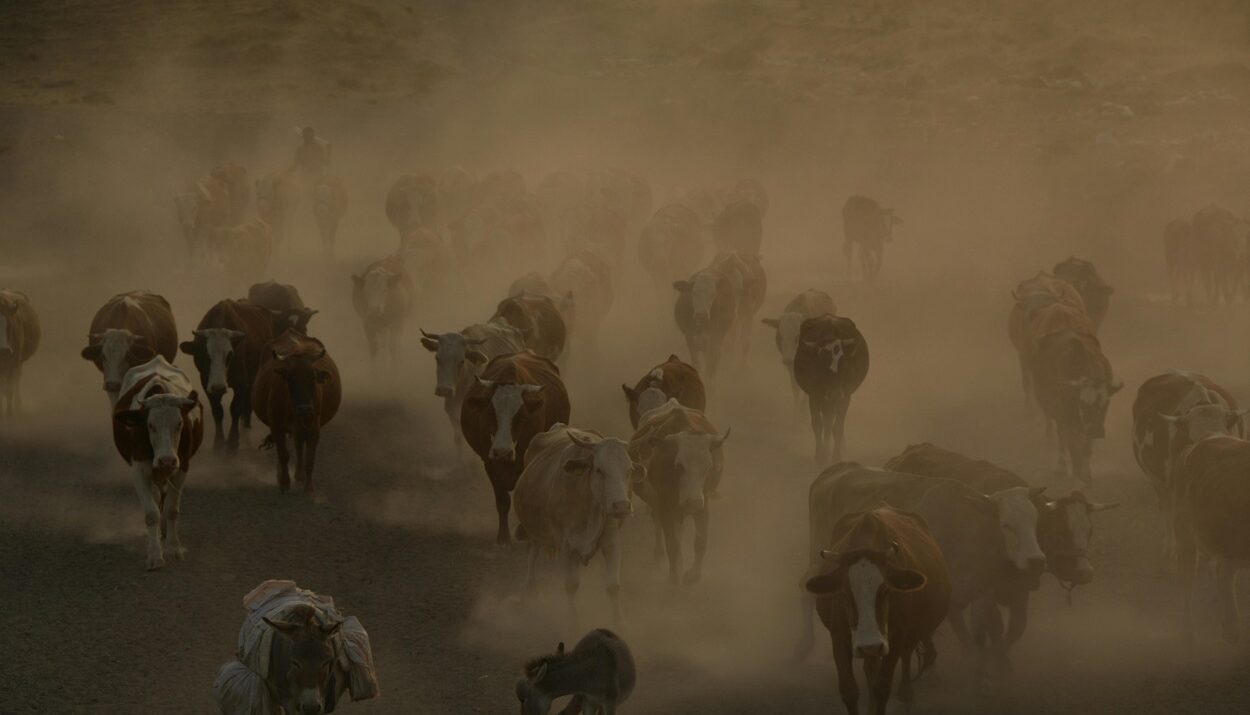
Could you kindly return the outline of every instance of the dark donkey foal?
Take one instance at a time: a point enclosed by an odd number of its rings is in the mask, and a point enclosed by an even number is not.
[[[525,665],[526,677],[517,682],[516,693],[521,703],[521,715],[547,715],[554,699],[567,695],[575,696],[559,715],[615,715],[618,705],[629,697],[635,685],[636,671],[629,647],[614,632],[604,629],[595,629],[580,640],[571,653],[566,655],[562,641],[558,646],[556,654],[536,658]]]

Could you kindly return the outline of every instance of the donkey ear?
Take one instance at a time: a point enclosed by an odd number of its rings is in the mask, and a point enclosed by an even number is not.
[[[300,626],[285,622],[272,620],[267,617],[262,617],[265,623],[277,631],[287,634],[292,633],[299,629]]]
[[[334,635],[339,631],[343,624],[342,619],[333,623],[319,626],[323,636],[324,637],[330,637]]]

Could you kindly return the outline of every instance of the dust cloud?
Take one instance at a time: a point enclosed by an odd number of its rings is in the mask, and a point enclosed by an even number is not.
[[[562,257],[559,245],[495,266],[459,266],[414,310],[398,360],[370,359],[351,299],[351,276],[400,245],[382,207],[398,176],[462,167],[476,176],[516,169],[532,191],[548,173],[617,167],[648,180],[656,210],[696,190],[757,178],[769,193],[762,254],[769,285],[765,318],[807,287],[828,291],[872,347],[871,373],[850,406],[847,457],[873,465],[922,440],[997,462],[1059,494],[1079,486],[1055,474],[1039,417],[1026,411],[1005,323],[1012,286],[1072,254],[1092,261],[1116,291],[1100,338],[1125,391],[1113,400],[1105,439],[1095,445],[1093,495],[1123,505],[1095,521],[1095,584],[1076,590],[1071,606],[1052,579],[1034,597],[1029,631],[1014,652],[1015,674],[975,694],[971,662],[945,627],[938,633],[939,670],[917,683],[918,712],[1244,712],[1244,649],[1217,644],[1213,594],[1200,595],[1199,646],[1181,647],[1179,588],[1164,571],[1155,496],[1131,458],[1129,407],[1136,384],[1170,367],[1204,372],[1243,398],[1250,394],[1244,305],[1186,310],[1168,304],[1161,228],[1212,203],[1249,215],[1250,11],[1234,0],[985,1],[543,0],[535,2],[131,2],[13,3],[0,10],[0,214],[4,224],[0,287],[26,291],[43,321],[43,343],[24,373],[25,414],[0,426],[0,560],[3,633],[43,649],[0,678],[13,708],[205,713],[214,669],[232,653],[242,595],[262,578],[290,578],[333,597],[371,630],[384,697],[348,707],[354,712],[497,712],[516,709],[512,686],[522,661],[611,621],[599,559],[583,569],[575,622],[568,612],[560,566],[542,561],[537,592],[523,595],[524,551],[493,548],[494,504],[479,459],[455,448],[418,328],[443,333],[488,318],[512,281],[529,271],[551,272]],[[622,601],[640,676],[630,713],[827,712],[839,708],[827,646],[807,663],[788,660],[799,630],[799,578],[805,567],[812,437],[767,329],[757,323],[746,360],[732,355],[710,391],[708,417],[732,431],[702,584],[670,590],[645,506],[626,524]],[[211,305],[266,277],[296,285],[316,314],[309,331],[324,341],[343,372],[344,410],[323,432],[318,499],[278,496],[259,424],[236,456],[211,451],[211,424],[188,481],[183,537],[192,555],[157,574],[141,574],[142,516],[112,442],[99,374],[79,356],[93,313],[114,293],[145,288],[169,298],[183,340]],[[262,275],[240,275],[188,261],[173,198],[222,162],[241,163],[253,179],[289,168],[303,125],[333,144],[331,167],[351,196],[333,259],[323,256],[305,193],[291,234]],[[596,352],[577,344],[564,371],[575,425],[628,439],[630,428],[620,388],[685,346],[672,318],[673,293],[654,289],[635,259],[635,223]],[[853,193],[875,197],[902,216],[877,284],[849,275],[841,254],[841,203]],[[60,678],[83,641],[118,662]],[[117,607],[89,628],[56,615],[94,605]]]

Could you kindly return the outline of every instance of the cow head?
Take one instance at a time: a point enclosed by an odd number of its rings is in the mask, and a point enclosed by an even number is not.
[[[81,351],[82,358],[95,362],[103,372],[104,390],[115,397],[120,388],[125,372],[131,367],[151,360],[156,353],[145,337],[124,329],[110,328],[101,333],[89,334],[89,345]]]
[[[498,383],[477,377],[478,384],[490,392],[490,402],[496,421],[496,427],[493,435],[489,453],[490,459],[495,460],[511,461],[517,458],[515,438],[513,432],[513,425],[519,416],[538,407],[537,395],[544,389],[541,385],[506,383]]]
[[[355,292],[361,297],[367,317],[374,318],[380,317],[386,310],[390,289],[400,283],[402,279],[401,275],[389,271],[376,270],[367,272],[364,276],[352,276]]]
[[[632,460],[626,443],[618,439],[608,438],[599,441],[587,440],[570,433],[569,438],[585,455],[566,461],[563,468],[566,472],[587,478],[591,489],[594,505],[606,515],[621,518],[632,516],[633,510],[630,495],[630,484],[645,479],[645,468]]]
[[[274,363],[273,371],[286,385],[297,422],[307,429],[316,429],[316,397],[318,384],[323,384],[333,379],[333,375],[330,371],[317,367],[316,363],[326,354],[323,348],[315,353],[298,353],[288,356],[273,350]]]
[[[225,393],[228,387],[228,372],[236,351],[246,337],[246,333],[237,330],[222,328],[206,328],[193,331],[194,340],[181,342],[180,347],[182,352],[193,357],[199,370],[206,391],[210,397],[217,397]]]
[[[1099,439],[1105,437],[1105,418],[1111,397],[1123,388],[1123,383],[1112,383],[1102,378],[1081,378],[1083,379],[1068,381],[1069,388],[1074,391],[1081,429],[1085,436],[1092,439]]]
[[[788,366],[792,366],[799,344],[799,329],[804,317],[798,313],[787,312],[777,319],[762,319],[764,324],[775,329],[777,346],[781,354],[783,363]]]
[[[1035,580],[1045,569],[1047,560],[1038,542],[1037,528],[1039,516],[1036,501],[1044,492],[1046,488],[1013,487],[982,497],[978,495],[973,499],[981,506],[991,506],[1001,532],[1006,558],[1017,571],[1028,574]]]
[[[1059,580],[1076,585],[1088,584],[1093,581],[1094,570],[1089,557],[1089,546],[1092,535],[1092,521],[1090,515],[1095,512],[1115,508],[1118,504],[1102,504],[1089,501],[1081,491],[1073,491],[1070,495],[1051,501],[1044,501],[1040,509],[1037,529],[1040,546],[1046,554],[1050,570]]]
[[[714,466],[714,451],[719,448],[730,435],[729,429],[722,435],[699,433],[684,431],[663,437],[665,442],[673,451],[673,465],[678,477],[678,501],[681,508],[688,512],[702,512],[706,507],[706,498],[707,484]]]
[[[818,352],[829,356],[829,369],[830,373],[836,373],[839,369],[842,358],[855,352],[857,342],[856,338],[835,338],[827,341],[803,341],[802,344],[805,348],[817,350]]]
[[[636,403],[639,416],[644,415],[666,404],[670,397],[658,387],[649,387],[638,394]]]
[[[276,686],[284,712],[294,715],[320,715],[324,709],[330,710],[337,694],[334,675],[336,654],[333,637],[342,626],[342,621],[325,624],[319,623],[312,607],[300,607],[288,614],[288,621],[276,621],[264,616],[264,620],[273,630],[282,643],[275,643],[275,658],[271,666],[270,682]]]
[[[696,329],[704,328],[709,324],[713,307],[718,294],[719,275],[708,271],[699,271],[690,280],[682,281],[677,281],[672,285],[680,293],[689,293],[691,297],[692,320]]]
[[[917,591],[925,585],[926,577],[917,571],[892,565],[900,550],[897,542],[891,542],[885,550],[863,549],[840,554],[827,550],[821,550],[822,557],[834,566],[832,571],[809,579],[804,587],[811,593],[823,596],[841,594],[842,598],[834,599],[845,611],[845,616],[851,627],[851,645],[855,657],[862,658],[885,656],[888,652],[889,593]]]
[[[197,394],[193,392],[187,397],[170,394],[154,394],[139,400],[139,408],[123,410],[116,413],[116,419],[136,430],[146,429],[152,452],[152,470],[155,475],[167,476],[181,467],[179,454],[184,420],[198,402]]]
[[[433,334],[422,330],[422,345],[431,352],[435,353],[436,363],[436,383],[435,394],[440,397],[451,397],[467,363],[477,367],[484,365],[488,361],[487,356],[475,348],[484,343],[486,339],[470,339],[459,333],[452,332],[441,334]]]
[[[1209,403],[1193,406],[1183,414],[1171,415],[1160,413],[1159,417],[1168,423],[1170,436],[1174,439],[1182,436],[1190,444],[1195,443],[1208,436],[1225,435],[1240,437],[1244,432],[1244,418],[1250,410],[1233,410],[1220,403]]]

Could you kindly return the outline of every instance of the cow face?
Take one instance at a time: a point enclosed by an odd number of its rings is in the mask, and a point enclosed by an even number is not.
[[[326,625],[319,624],[309,610],[295,623],[270,620],[267,616],[263,620],[286,642],[274,650],[279,654],[272,668],[282,671],[270,675],[276,684],[284,711],[293,715],[320,715],[324,708],[331,709],[336,695],[333,689],[332,681],[335,659],[333,637],[343,625],[341,621]]]
[[[840,368],[841,360],[847,355],[854,352],[856,345],[856,338],[836,338],[822,342],[803,341],[803,345],[810,349],[817,349],[822,355],[828,355],[830,372],[836,374]]]
[[[645,468],[634,463],[629,453],[627,444],[619,439],[607,438],[596,442],[582,439],[570,433],[570,440],[588,456],[571,459],[564,464],[565,471],[586,477],[589,482],[595,506],[607,515],[620,518],[631,516],[633,512],[630,496],[630,486],[632,482],[640,482],[645,476]]]
[[[511,461],[517,459],[516,442],[513,432],[514,421],[524,412],[535,408],[537,404],[526,396],[535,396],[543,389],[541,385],[521,384],[505,384],[479,379],[477,383],[491,391],[490,401],[496,420],[496,428],[493,435],[489,455],[492,460]]]
[[[1007,558],[1018,571],[1027,573],[1034,577],[1039,577],[1046,567],[1046,557],[1038,542],[1038,511],[1034,501],[1044,492],[1045,488],[1014,487],[991,494],[987,498],[994,506],[1002,536]]]
[[[430,334],[422,330],[422,345],[428,350],[435,353],[436,363],[436,381],[435,395],[446,398],[452,396],[467,364],[478,367],[488,362],[486,356],[474,347],[486,342],[486,339],[471,340],[459,333]]]
[[[678,477],[678,501],[681,508],[688,512],[700,512],[706,508],[706,499],[707,483],[714,465],[714,450],[720,447],[730,434],[728,429],[724,435],[707,434],[684,431],[666,436],[664,440],[673,450],[673,465]]]
[[[386,271],[376,270],[368,272],[365,276],[352,276],[354,285],[364,304],[366,316],[372,318],[380,317],[386,310],[390,288],[398,284],[402,276]]]
[[[151,465],[154,475],[167,476],[182,466],[178,454],[181,441],[184,420],[188,418],[188,414],[198,402],[196,395],[193,391],[188,397],[168,394],[151,395],[139,401],[140,408],[122,411],[116,415],[119,420],[136,429],[146,429],[153,456]]]
[[[827,550],[821,552],[822,558],[835,564],[834,571],[809,579],[805,588],[815,595],[841,595],[835,601],[843,607],[845,617],[851,628],[852,651],[857,658],[881,657],[888,653],[889,636],[888,632],[890,592],[911,592],[922,588],[926,582],[925,576],[918,571],[892,566],[890,562],[897,556],[899,548],[896,542],[891,542],[889,548],[882,550],[858,550],[839,555]]]
[[[286,385],[297,423],[306,429],[316,429],[316,408],[317,386],[333,379],[333,374],[324,369],[316,367],[316,364],[326,353],[322,350],[315,354],[302,353],[286,357],[274,350],[273,355],[276,361],[273,371]]]
[[[799,344],[799,329],[803,320],[803,315],[796,313],[784,313],[779,319],[765,319],[761,322],[776,329],[776,342],[784,364],[792,367]]]
[[[155,352],[144,336],[137,335],[128,330],[110,328],[101,333],[94,333],[89,336],[89,345],[81,353],[83,358],[98,363],[103,373],[105,391],[115,397],[120,388],[125,372],[132,366],[146,362],[155,356]]]
[[[650,387],[637,394],[637,409],[640,417],[666,404],[670,397],[657,387]]]
[[[207,328],[193,331],[194,340],[181,343],[180,348],[182,352],[193,357],[200,372],[205,389],[210,397],[218,397],[226,392],[228,385],[228,372],[236,351],[246,337],[246,332],[223,328]]]
[[[1099,378],[1086,378],[1079,380],[1069,381],[1069,386],[1075,393],[1077,408],[1082,431],[1087,438],[1098,439],[1105,437],[1105,418],[1111,396],[1123,388],[1123,383],[1112,383]]]
[[[1241,437],[1244,433],[1244,417],[1249,411],[1230,410],[1222,404],[1204,404],[1194,406],[1182,415],[1159,415],[1168,424],[1170,437],[1174,440],[1179,436],[1189,444],[1195,443],[1209,436],[1222,435]]]
[[[1092,535],[1092,513],[1114,508],[1119,504],[1101,504],[1088,501],[1082,492],[1074,491],[1068,496],[1052,501],[1045,502],[1039,511],[1038,530],[1039,543],[1046,554],[1050,570],[1059,580],[1077,585],[1087,584],[1093,581],[1094,570],[1089,557],[1089,546]]]

